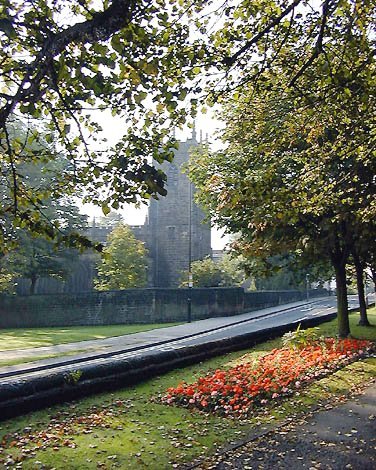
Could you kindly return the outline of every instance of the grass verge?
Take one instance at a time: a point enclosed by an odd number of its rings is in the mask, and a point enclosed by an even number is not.
[[[255,432],[262,431],[287,419],[295,419],[297,415],[304,413],[310,408],[342,400],[344,396],[366,384],[376,377],[376,358],[371,358],[353,363],[331,375],[315,382],[291,397],[278,401],[267,407],[261,408],[246,420],[219,417],[179,408],[165,406],[150,400],[180,381],[192,381],[212,369],[231,366],[245,355],[257,356],[281,345],[280,338],[258,345],[251,350],[232,353],[207,361],[201,364],[174,371],[131,388],[99,395],[80,401],[37,412],[0,424],[0,454],[4,460],[0,465],[7,465],[13,468],[21,460],[23,469],[56,468],[93,469],[97,468],[158,469],[169,468],[214,452],[217,448],[245,438]],[[376,340],[376,328],[355,327],[360,315],[352,314],[350,319],[354,336]],[[322,334],[330,335],[335,327],[335,321],[320,326]],[[369,313],[371,323],[376,324],[376,308]]]
[[[124,325],[92,326],[88,327],[84,326],[66,327],[42,328],[14,329],[0,329],[0,351],[41,347],[82,341],[102,339],[141,332],[161,328],[178,325],[180,323],[164,323],[160,324],[146,324]]]
[[[65,356],[69,356],[81,353],[82,352],[89,352],[92,350],[84,349],[79,349],[75,350],[61,353],[49,354],[37,356],[29,357],[18,357],[17,359],[13,359],[9,360],[9,359],[4,360],[0,358],[0,367],[4,367],[11,366],[33,362],[35,362],[47,359],[51,359]]]

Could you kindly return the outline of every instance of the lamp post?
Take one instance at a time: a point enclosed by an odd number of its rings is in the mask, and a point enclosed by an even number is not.
[[[309,276],[310,276],[307,272],[306,277],[306,299],[308,303],[309,300]]]
[[[191,299],[193,284],[193,279],[191,267],[192,259],[192,184],[189,180],[189,202],[188,207],[189,205],[188,224],[188,287],[187,310],[187,322],[191,324],[192,318],[192,314],[191,310],[192,306],[192,299]]]

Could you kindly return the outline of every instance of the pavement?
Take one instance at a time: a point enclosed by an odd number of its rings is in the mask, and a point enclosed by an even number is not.
[[[297,470],[303,469],[340,470],[348,469],[359,470],[372,470],[376,468],[376,382],[368,386],[360,394],[337,406],[328,403],[324,409],[312,413],[297,422],[289,422],[271,431],[253,439],[228,451],[220,452],[204,461],[188,467],[203,470],[257,469],[270,470],[290,469]]]
[[[101,359],[115,355],[135,355],[145,350],[173,348],[180,348],[219,340],[290,323],[327,315],[336,312],[336,297],[326,297],[306,302],[297,302],[264,309],[230,317],[221,317],[206,319],[171,327],[157,329],[138,333],[95,340],[70,343],[44,347],[4,351],[0,351],[1,359],[10,361],[23,359],[34,362],[29,362],[11,366],[0,367],[0,378],[72,364],[92,359]],[[57,354],[61,357],[33,361],[34,358]],[[350,308],[358,306],[355,295],[350,300]]]

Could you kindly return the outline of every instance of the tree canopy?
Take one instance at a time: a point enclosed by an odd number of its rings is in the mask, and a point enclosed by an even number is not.
[[[2,170],[11,194],[9,204],[2,205],[1,214],[12,213],[16,223],[27,224],[37,231],[47,230],[46,226],[36,222],[39,207],[38,200],[32,199],[24,187],[16,163],[17,158],[51,159],[50,151],[34,153],[32,145],[39,135],[38,125],[42,122],[48,129],[46,140],[54,143],[71,161],[73,171],[69,178],[62,180],[60,192],[73,191],[82,184],[85,188],[87,199],[101,206],[105,214],[127,202],[135,202],[165,194],[165,175],[151,163],[151,157],[159,162],[172,157],[171,127],[184,124],[188,115],[195,116],[198,102],[216,103],[227,92],[239,89],[249,83],[272,83],[279,72],[279,66],[288,66],[289,85],[297,87],[317,58],[325,54],[330,35],[345,39],[338,53],[349,45],[347,27],[371,7],[372,1],[324,0],[320,7],[307,0],[260,0],[249,2],[222,2],[196,0],[188,4],[179,0],[110,0],[96,1],[88,0],[20,2],[5,0],[0,8],[0,145]],[[100,112],[108,112],[120,119],[124,127],[124,135],[113,144],[107,144],[98,116]],[[12,136],[9,127],[14,118],[33,124],[33,129],[22,139]],[[362,57],[356,62],[358,67],[371,59]],[[333,73],[333,80],[352,80]],[[287,55],[292,47],[297,51],[293,59]]]
[[[39,218],[34,223],[47,221],[57,229],[57,236],[46,238],[30,232],[29,227],[22,224],[8,228],[8,235],[12,237],[7,242],[7,251],[0,259],[0,267],[4,281],[4,290],[11,291],[17,277],[22,277],[30,280],[30,294],[34,293],[38,279],[42,277],[51,277],[63,279],[69,275],[78,257],[78,250],[66,247],[63,241],[72,241],[68,245],[74,246],[81,240],[85,240],[85,232],[87,228],[87,217],[81,214],[73,199],[68,196],[50,197],[54,192],[54,187],[56,179],[56,175],[60,176],[68,172],[69,162],[60,155],[55,155],[53,160],[49,161],[44,164],[24,161],[19,162],[18,171],[22,178],[24,187],[32,198],[34,193],[38,192],[39,210]],[[4,192],[2,201],[9,199],[9,192]],[[9,220],[11,215],[7,214]]]
[[[264,259],[272,255],[292,253],[313,261],[322,258],[330,260],[336,272],[339,306],[339,332],[345,337],[349,332],[346,292],[346,278],[345,267],[356,240],[364,240],[375,232],[374,175],[376,170],[374,125],[375,113],[374,79],[375,75],[373,40],[371,32],[374,11],[368,2],[323,2],[323,9],[328,8],[326,19],[321,23],[325,33],[325,44],[322,35],[315,54],[306,62],[305,36],[300,25],[290,25],[291,32],[285,42],[271,41],[269,51],[279,48],[279,55],[273,66],[259,74],[257,82],[249,81],[240,89],[227,96],[222,116],[226,124],[222,136],[228,147],[224,151],[213,154],[203,151],[191,166],[191,177],[200,190],[198,197],[208,208],[215,222],[240,236],[234,245],[242,254],[256,256]],[[298,66],[298,73],[291,74]]]
[[[242,267],[240,258],[235,258],[226,253],[222,256],[222,259],[217,262],[209,258],[193,261],[191,264],[191,269],[194,287],[222,287],[241,286],[246,278],[244,269]],[[188,272],[184,271],[181,276],[181,287],[188,287]]]
[[[70,2],[39,0],[35,2],[3,1],[0,12],[0,144],[2,171],[11,194],[10,202],[1,207],[1,213],[12,213],[16,219],[35,227],[35,220],[38,216],[38,200],[31,200],[18,171],[17,158],[42,161],[53,158],[49,150],[36,152],[33,144],[39,137],[41,123],[48,130],[44,138],[63,151],[72,164],[72,173],[69,179],[63,179],[60,192],[75,191],[80,185],[85,187],[87,199],[101,206],[105,214],[125,202],[136,202],[154,195],[165,194],[163,173],[152,165],[151,158],[160,161],[172,158],[172,143],[165,138],[170,132],[172,122],[177,123],[184,119],[186,106],[177,105],[188,95],[183,81],[194,77],[191,65],[201,53],[201,47],[189,40],[189,28],[185,21],[178,21],[186,9],[177,2],[166,3],[143,0],[118,0],[99,2],[74,0]],[[112,145],[107,144],[107,136],[102,134],[98,116],[102,110],[117,116],[123,121],[124,136]],[[15,118],[34,125],[24,136],[13,136],[10,128]],[[193,5],[188,9],[194,11],[197,6]]]

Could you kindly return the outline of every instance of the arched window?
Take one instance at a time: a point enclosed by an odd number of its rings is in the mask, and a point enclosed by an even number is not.
[[[171,187],[172,186],[176,186],[178,182],[178,176],[179,172],[177,167],[173,164],[171,164],[167,172],[167,185]]]

